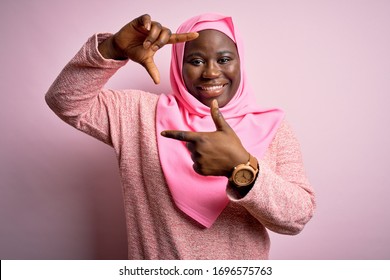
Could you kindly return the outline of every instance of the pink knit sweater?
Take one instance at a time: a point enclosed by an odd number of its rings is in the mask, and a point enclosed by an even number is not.
[[[156,137],[155,121],[156,107],[159,96],[139,90],[125,90],[121,91],[104,89],[105,82],[127,62],[104,59],[97,50],[97,44],[107,36],[102,34],[91,37],[88,41],[63,70],[46,94],[46,100],[51,109],[63,120],[78,129],[112,146],[117,156],[122,181],[128,240],[128,259],[268,259],[270,242],[266,228],[282,234],[298,234],[312,216],[315,205],[313,192],[305,175],[299,144],[287,122],[283,121],[274,139],[264,157],[259,161],[260,174],[253,188],[245,197],[240,199],[227,189],[230,202],[211,228],[206,229],[181,212],[173,202],[160,165]]]

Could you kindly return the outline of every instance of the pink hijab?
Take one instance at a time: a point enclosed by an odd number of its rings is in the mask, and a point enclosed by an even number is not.
[[[173,94],[160,96],[157,106],[156,124],[158,149],[163,172],[175,203],[179,209],[204,226],[208,228],[212,225],[229,202],[226,191],[228,181],[227,177],[211,176],[201,176],[194,171],[190,153],[183,142],[163,137],[159,134],[164,130],[205,131],[212,131],[216,130],[215,126],[210,114],[210,109],[195,98],[187,91],[182,75],[182,65],[185,43],[181,43],[172,45],[172,53],[170,73],[170,77]],[[209,13],[194,17],[186,21],[178,29],[176,33],[195,32],[207,29],[213,29],[223,32],[236,43],[241,63],[241,82],[236,94],[227,105],[220,109],[225,119],[237,134],[245,148],[260,161],[274,136],[284,115],[280,109],[263,109],[256,104],[255,95],[248,85],[244,69],[243,58],[243,46],[230,17]]]

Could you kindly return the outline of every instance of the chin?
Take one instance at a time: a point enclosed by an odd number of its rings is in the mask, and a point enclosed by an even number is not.
[[[222,97],[220,98],[216,98],[218,102],[219,107],[222,108],[228,104],[230,102],[231,98]],[[210,100],[210,104],[211,106],[211,101],[213,100]]]

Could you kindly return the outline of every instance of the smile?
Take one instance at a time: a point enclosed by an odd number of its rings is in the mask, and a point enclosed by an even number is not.
[[[197,88],[200,95],[201,96],[204,98],[214,98],[219,96],[224,93],[226,84],[222,84],[220,85],[206,85],[198,86]]]
[[[218,85],[214,86],[200,86],[199,88],[203,91],[217,91],[223,88],[225,86],[223,85]]]

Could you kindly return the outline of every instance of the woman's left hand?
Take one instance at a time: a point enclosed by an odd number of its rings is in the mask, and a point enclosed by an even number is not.
[[[161,132],[161,135],[165,137],[187,142],[187,147],[191,153],[191,157],[194,163],[193,168],[197,173],[202,175],[223,176],[230,177],[233,168],[239,164],[248,162],[249,157],[249,153],[246,151],[237,135],[223,117],[219,109],[217,100],[213,100],[210,109],[212,118],[216,127],[216,131],[210,132],[196,132],[188,131],[166,130]]]

